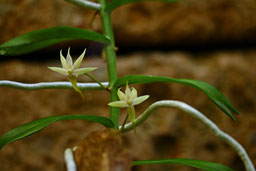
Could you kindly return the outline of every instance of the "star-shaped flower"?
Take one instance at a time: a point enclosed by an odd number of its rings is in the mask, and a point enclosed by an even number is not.
[[[50,69],[63,75],[67,76],[73,87],[82,97],[84,99],[83,93],[81,91],[78,87],[77,85],[77,81],[76,81],[78,76],[89,72],[94,70],[98,68],[96,67],[79,68],[84,57],[86,50],[86,48],[84,51],[74,63],[73,62],[72,58],[70,55],[70,49],[69,47],[66,59],[64,57],[62,54],[62,49],[60,52],[60,58],[62,66],[62,68],[60,67],[47,67]]]
[[[146,95],[138,97],[137,94],[137,90],[134,88],[129,88],[128,84],[127,82],[125,93],[122,92],[120,87],[119,90],[118,88],[117,94],[120,100],[121,101],[117,101],[109,103],[108,105],[114,107],[119,107],[121,108],[126,107],[127,109],[128,114],[129,118],[134,125],[135,119],[135,111],[134,106],[139,104],[143,102],[149,98],[149,95]]]
[[[68,76],[73,76],[77,77],[82,74],[84,74],[86,73],[94,70],[98,68],[96,67],[94,67],[80,68],[81,63],[84,57],[86,50],[86,48],[84,51],[77,60],[73,63],[72,57],[70,55],[70,49],[69,47],[68,52],[66,60],[62,54],[62,49],[60,52],[60,58],[62,66],[62,68],[58,67],[47,67],[50,69],[63,75]]]
[[[127,83],[125,93],[122,92],[120,87],[119,90],[118,88],[117,94],[120,100],[121,101],[117,101],[109,103],[108,105],[115,107],[121,107],[119,108],[134,106],[139,104],[143,102],[149,98],[149,95],[145,95],[143,96],[137,97],[137,90],[133,87],[130,89]]]

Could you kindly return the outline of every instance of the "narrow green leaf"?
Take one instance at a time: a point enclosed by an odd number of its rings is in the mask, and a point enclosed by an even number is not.
[[[106,127],[111,128],[114,126],[113,122],[109,119],[104,117],[91,115],[61,115],[57,116],[52,116],[44,118],[39,119],[22,125],[15,128],[7,132],[1,136],[0,137],[0,149],[2,149],[5,145],[18,140],[24,138],[33,134],[37,132],[51,124],[57,121],[70,120],[84,120],[96,122],[101,124],[105,126]]]
[[[134,161],[133,160],[132,165],[142,165],[159,164],[180,164],[190,166],[197,168],[202,169],[206,171],[232,171],[234,170],[224,165],[213,162],[203,161],[203,160],[185,159],[159,159],[157,160],[150,160],[138,161]]]
[[[156,1],[171,2],[175,2],[178,0],[113,0],[109,3],[108,3],[105,9],[107,12],[110,12],[119,7],[126,4],[131,3],[137,2],[148,1]]]
[[[157,76],[137,75],[129,75],[119,79],[115,82],[114,87],[118,88],[123,85],[125,85],[128,80],[128,84],[143,83],[163,82],[172,82],[186,85],[194,87],[204,92],[216,105],[232,119],[235,120],[235,118],[232,114],[231,111],[232,111],[237,114],[238,114],[238,112],[234,106],[229,102],[225,96],[214,87],[211,85],[205,82],[196,80],[184,79],[176,79],[168,77]]]
[[[109,39],[108,39],[104,36],[101,34],[95,32],[82,29],[78,28],[66,27],[54,27],[50,28],[38,30],[20,35],[8,41],[1,45],[0,46],[0,55],[4,55],[8,56],[13,55],[17,55],[24,54],[35,51],[42,48],[47,47],[54,44],[65,41],[70,40],[78,39],[83,40],[89,40],[99,42],[105,44],[106,44],[110,43]]]

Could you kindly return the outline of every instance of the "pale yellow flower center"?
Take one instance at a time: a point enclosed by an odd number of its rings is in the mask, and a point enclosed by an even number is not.
[[[72,69],[68,69],[67,71],[69,75],[72,75],[73,71]]]
[[[132,105],[132,100],[130,99],[128,99],[127,102],[128,105]]]

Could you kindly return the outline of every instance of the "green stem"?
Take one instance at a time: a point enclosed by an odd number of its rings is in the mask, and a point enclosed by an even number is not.
[[[107,89],[107,87],[105,87],[102,83],[97,80],[91,75],[87,73],[84,74],[90,78],[90,79],[94,81],[98,84],[99,84],[100,87],[104,89]]]
[[[105,9],[107,3],[106,0],[99,0],[99,2],[101,5],[100,15],[102,26],[103,33],[111,42],[112,43],[104,48],[104,52],[106,56],[107,67],[109,80],[110,92],[110,102],[116,101],[118,100],[117,93],[116,95],[117,89],[115,88],[113,88],[113,86],[117,79],[116,59],[115,44],[112,26],[111,18],[111,14],[110,12],[106,12]],[[115,126],[116,129],[118,129],[119,112],[119,108],[111,107],[110,108],[110,118],[113,122]]]
[[[128,114],[127,114],[121,128],[121,133],[124,129],[124,127],[128,119]]]

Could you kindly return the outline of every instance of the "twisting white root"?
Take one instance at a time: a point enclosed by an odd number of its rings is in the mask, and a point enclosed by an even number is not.
[[[32,83],[34,84],[26,83],[22,83],[13,81],[3,80],[1,81],[0,82],[0,87],[7,87],[19,89],[26,90],[30,90],[49,89],[73,89],[72,84],[69,82],[50,82]],[[103,88],[97,83],[78,83],[78,87],[82,90],[102,90]],[[102,86],[108,87],[108,82],[104,82],[100,84],[104,85]]]
[[[191,116],[199,120],[207,126],[214,134],[222,139],[233,148],[234,148],[239,156],[243,162],[247,171],[255,171],[255,169],[248,155],[243,147],[233,138],[229,135],[225,133],[217,127],[217,125],[210,120],[204,115],[200,112],[187,104],[182,102],[170,100],[165,100],[167,101],[159,101],[154,103],[148,108],[144,111],[144,113],[139,116],[135,121],[135,126],[139,125],[147,119],[152,113],[154,111],[159,108],[163,107],[176,108],[181,110],[185,112]],[[134,129],[134,125],[130,122],[130,123],[126,124],[122,130],[120,125],[120,128],[122,132],[126,132],[131,130]]]
[[[101,4],[100,4],[93,2],[85,0],[64,0],[66,1],[73,4],[83,8],[91,9],[99,11],[101,8]]]
[[[67,171],[77,171],[76,165],[74,159],[73,154],[73,150],[69,148],[65,150],[64,155],[66,165]]]

